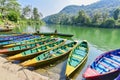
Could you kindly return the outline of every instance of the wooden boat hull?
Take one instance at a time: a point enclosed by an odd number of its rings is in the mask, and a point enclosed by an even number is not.
[[[114,80],[115,76],[116,78],[117,76],[120,72],[120,71],[117,70],[110,73],[107,73],[103,75],[99,75],[101,74],[93,76],[85,78],[87,80]],[[90,72],[91,70],[90,74],[93,72],[94,73],[91,69]],[[83,77],[85,77],[84,75]],[[87,68],[87,70],[88,70],[88,69]]]
[[[47,51],[52,49],[65,43],[65,40],[60,40],[60,41],[49,43],[51,44],[48,44],[34,48],[30,50],[17,54],[13,56],[8,57],[7,59],[10,60],[17,60],[21,61],[29,59],[34,57],[35,54],[35,56]],[[40,48],[43,49],[41,48],[45,46],[48,47],[46,46],[53,44],[55,44],[58,43],[60,44],[53,46],[54,47],[44,49],[39,51],[38,49]],[[34,53],[27,54],[28,51],[35,51],[33,50],[37,50],[37,52],[32,52]],[[24,54],[26,55],[23,55]]]
[[[118,49],[116,50],[110,51],[102,54],[96,58],[94,62],[89,66],[88,67],[83,75],[83,77],[87,79],[88,80],[113,80],[116,76],[117,78],[117,76],[120,72],[120,60],[119,62],[120,58],[120,52],[119,54],[120,50],[120,49]]]
[[[11,41],[12,40],[21,39],[27,37],[32,37],[36,35],[26,34],[20,34],[22,35],[15,36],[11,36],[0,38],[0,42]]]
[[[20,42],[13,43],[6,45],[2,46],[2,48],[8,48],[18,46],[28,44],[35,42],[33,43],[38,42],[41,40],[44,40],[48,38],[43,37],[41,38],[34,38],[29,40],[25,40]],[[33,40],[33,41],[32,42],[32,40]]]
[[[37,45],[41,46],[52,42],[52,41],[56,41],[56,39],[52,38],[54,39],[47,39],[42,41],[41,39],[41,41],[29,44],[18,46],[10,48],[0,50],[0,54],[13,55],[17,53],[19,53],[33,48],[37,46]],[[17,50],[15,49],[18,48]]]
[[[58,57],[53,58],[46,60],[40,61],[42,62],[37,62],[37,60],[35,59],[29,59],[31,60],[30,63],[24,63],[24,62],[19,65],[21,65],[25,67],[29,67],[27,68],[32,67],[37,68],[37,67],[49,65],[49,64],[57,61],[62,58],[66,56],[70,53],[70,51],[66,53],[65,54]],[[38,55],[37,54],[37,56],[38,56]],[[28,61],[29,61],[29,60],[28,59]]]
[[[59,36],[68,37],[72,37],[73,35],[72,34],[68,34],[56,33],[35,33],[33,34],[38,35],[51,36]]]
[[[30,48],[28,48],[20,50],[10,51],[7,49],[2,50],[1,49],[0,54],[4,54],[9,56],[14,55],[18,53],[20,53],[27,50],[34,48],[32,47]]]
[[[75,47],[71,52],[68,58],[66,68],[65,74],[67,78],[68,77],[78,69],[76,68],[78,68],[84,63],[88,56],[88,43],[85,41],[83,41],[76,46]],[[85,47],[81,46],[81,44],[85,44]],[[84,50],[81,49],[84,48]]]
[[[16,39],[11,41],[11,40],[1,42],[0,45],[2,47],[6,45],[11,44],[17,42],[23,41],[36,38],[39,38],[39,36],[27,36],[29,37],[19,38],[21,39]]]
[[[22,63],[21,63],[22,66],[24,66],[24,67],[40,67],[41,66],[47,65],[56,61],[64,57],[69,54],[72,49],[71,47],[68,48],[67,44],[63,45],[52,50],[49,51],[44,53],[30,60],[29,60]],[[48,58],[46,58],[44,60],[37,61],[37,58],[43,55],[47,55],[46,57],[48,57]],[[64,49],[62,49],[63,46],[67,46],[67,49],[66,49],[67,51],[64,51]],[[73,48],[77,43],[75,42],[75,44],[73,45]],[[59,52],[60,49],[60,52],[63,52],[59,54],[57,52]],[[53,52],[54,54],[52,54],[51,55],[49,53]],[[70,44],[70,43],[67,43]],[[47,54],[48,54],[48,55]],[[45,57],[45,56],[44,56]],[[50,56],[51,56],[51,57]],[[50,58],[49,58],[50,57]]]
[[[0,29],[0,32],[8,32],[12,31],[12,29]]]

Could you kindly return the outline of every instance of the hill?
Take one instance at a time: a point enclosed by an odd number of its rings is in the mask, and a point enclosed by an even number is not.
[[[97,2],[89,5],[84,6],[86,5],[79,6],[73,5],[71,5],[66,7],[62,9],[59,13],[48,16],[43,19],[46,23],[53,23],[53,24],[57,22],[58,23],[60,22],[55,20],[58,20],[63,19],[64,16],[66,16],[66,19],[68,17],[77,15],[80,10],[84,10],[89,16],[94,16],[92,15],[96,12],[106,13],[105,12],[109,13],[109,17],[110,16],[114,13],[113,12],[115,9],[120,7],[120,0],[101,0]]]

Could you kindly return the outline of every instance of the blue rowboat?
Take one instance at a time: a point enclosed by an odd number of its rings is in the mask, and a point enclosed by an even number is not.
[[[117,75],[120,73],[120,49],[118,49],[116,50],[110,51],[103,54],[96,58],[94,62],[88,67],[83,75],[83,77],[89,80],[114,80],[114,79],[116,76]]]
[[[14,43],[26,40],[37,38],[40,38],[40,36],[36,36],[35,35],[31,36],[28,36],[16,39],[15,39],[11,41],[0,42],[0,46],[2,46]]]

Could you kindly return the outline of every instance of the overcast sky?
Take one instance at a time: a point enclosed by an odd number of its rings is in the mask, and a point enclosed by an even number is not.
[[[31,5],[33,7],[37,7],[41,13],[42,13],[44,17],[49,15],[57,13],[65,7],[69,5],[87,5],[98,1],[100,0],[18,0],[22,6],[23,7],[27,5]]]

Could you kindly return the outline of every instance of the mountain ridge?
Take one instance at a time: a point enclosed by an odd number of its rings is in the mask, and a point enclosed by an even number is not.
[[[88,15],[92,15],[93,13],[98,11],[103,12],[107,12],[111,15],[113,11],[117,8],[120,8],[120,0],[100,0],[100,1],[87,5],[83,5],[79,6],[75,5],[70,5],[63,8],[59,13],[48,16],[43,19],[46,23],[48,22],[53,18],[59,17],[63,14],[68,16],[72,16],[77,15],[80,10],[84,10]],[[54,21],[50,21],[53,23],[54,23]]]

